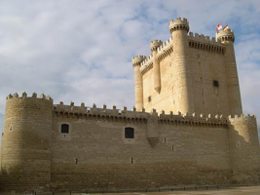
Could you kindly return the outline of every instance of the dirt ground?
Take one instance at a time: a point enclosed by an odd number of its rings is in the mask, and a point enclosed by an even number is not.
[[[100,193],[90,194],[93,195],[260,195],[260,186],[251,186],[249,187],[236,187],[224,189],[204,190],[194,190],[188,191],[190,190],[183,191],[185,190],[179,191],[175,191],[155,192],[141,192],[121,193]],[[46,193],[39,193],[39,192],[35,195],[91,195],[87,193],[73,193],[69,192],[65,193],[50,193],[52,192]],[[0,191],[0,195],[34,195],[36,194],[34,193],[24,193],[22,194],[13,192],[7,193],[1,193]]]
[[[260,195],[260,186],[254,186],[252,187],[239,187],[227,189],[211,190],[205,190],[187,191],[177,191],[161,192],[157,192],[133,193],[120,193],[116,195]],[[111,195],[114,193],[110,193],[108,194],[104,194],[107,195]]]

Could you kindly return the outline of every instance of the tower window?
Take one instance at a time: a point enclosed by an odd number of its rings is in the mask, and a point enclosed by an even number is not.
[[[148,97],[148,102],[151,102],[151,96]]]
[[[215,87],[219,87],[219,81],[215,80],[213,80],[213,86]]]
[[[61,133],[66,134],[70,133],[69,132],[69,125],[67,124],[61,124]]]
[[[126,127],[125,130],[125,138],[129,139],[133,139],[134,137],[134,128],[130,127]]]

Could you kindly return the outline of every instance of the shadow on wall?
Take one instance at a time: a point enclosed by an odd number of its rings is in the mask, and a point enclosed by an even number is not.
[[[0,135],[1,135],[3,130],[3,127],[4,123],[3,125],[4,116],[1,112],[0,115]],[[0,136],[0,144],[1,142],[1,138],[2,136]]]

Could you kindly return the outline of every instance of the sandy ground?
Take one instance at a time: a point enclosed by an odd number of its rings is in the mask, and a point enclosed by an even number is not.
[[[260,186],[252,186],[248,187],[237,187],[225,189],[206,190],[178,191],[174,191],[156,192],[141,192],[121,193],[100,193],[90,194],[93,195],[260,195]],[[87,193],[40,193],[36,193],[36,195],[90,195]],[[0,193],[2,195],[35,195],[28,193],[24,194],[20,194],[12,192],[13,193]]]
[[[226,189],[214,190],[210,190],[186,191],[178,191],[162,192],[158,192],[140,193],[119,193],[116,195],[260,195],[260,186],[255,186],[251,187],[241,187]],[[104,195],[111,195],[114,193],[107,193]]]

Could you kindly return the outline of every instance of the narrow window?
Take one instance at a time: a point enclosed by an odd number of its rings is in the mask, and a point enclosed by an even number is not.
[[[131,164],[135,163],[134,162],[134,160],[132,156],[130,160]]]
[[[69,125],[67,124],[61,124],[61,133],[66,134],[70,133],[69,132]]]
[[[125,130],[125,138],[129,139],[133,139],[134,137],[134,128],[130,127],[126,127]]]
[[[75,164],[78,164],[78,158],[75,158]]]
[[[164,143],[166,143],[166,137],[164,137],[163,142]]]
[[[217,80],[213,80],[213,86],[215,87],[219,87],[219,82]]]
[[[148,102],[151,102],[151,96],[148,97]]]

